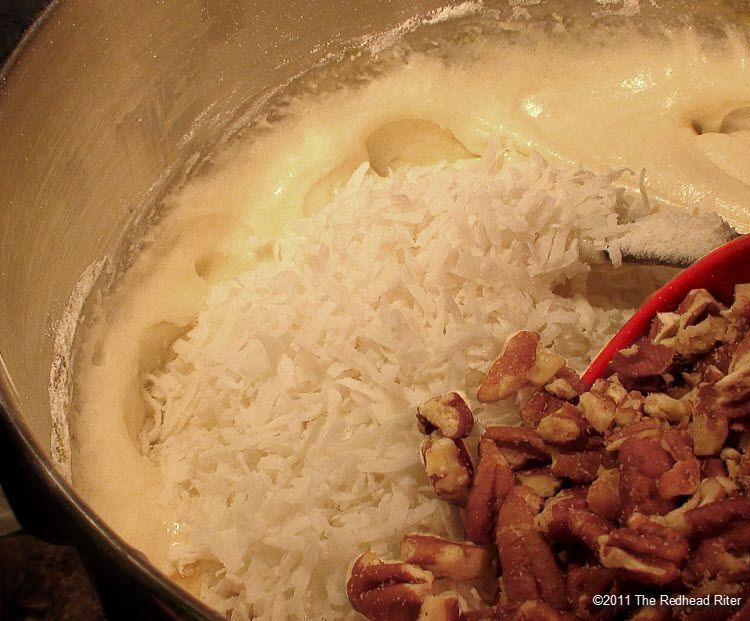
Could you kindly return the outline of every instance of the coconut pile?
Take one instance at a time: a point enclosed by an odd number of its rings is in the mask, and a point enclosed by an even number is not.
[[[175,574],[196,579],[202,600],[231,619],[356,619],[345,596],[346,573],[351,560],[369,546],[385,557],[396,557],[401,536],[416,529],[463,539],[458,512],[435,498],[420,462],[414,408],[435,394],[462,387],[470,398],[509,334],[520,329],[540,332],[542,341],[582,368],[632,311],[592,302],[588,289],[590,267],[581,257],[582,248],[608,251],[616,265],[620,259],[618,241],[629,228],[622,222],[645,209],[639,200],[628,200],[616,184],[619,172],[596,175],[581,169],[556,169],[538,156],[506,165],[494,146],[481,159],[449,166],[400,168],[387,177],[376,176],[363,164],[322,211],[298,223],[274,244],[274,258],[233,279],[218,284],[192,330],[173,344],[173,360],[145,379],[145,395],[153,413],[141,435],[143,450],[164,474],[163,501],[177,510],[181,538],[171,551]],[[512,403],[481,407],[470,399],[479,423],[515,421]],[[621,288],[636,288],[639,282],[621,277]]]

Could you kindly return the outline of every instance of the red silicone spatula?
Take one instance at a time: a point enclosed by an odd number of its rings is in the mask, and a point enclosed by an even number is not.
[[[669,282],[654,293],[615,335],[594,359],[582,376],[584,382],[590,386],[597,379],[605,375],[608,366],[615,352],[628,347],[648,331],[650,324],[656,313],[673,311],[691,289],[704,288],[721,301],[727,304],[731,303],[735,284],[750,282],[750,235],[745,235],[721,246],[681,272]]]

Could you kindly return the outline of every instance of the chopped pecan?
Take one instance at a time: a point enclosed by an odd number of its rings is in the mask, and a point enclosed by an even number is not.
[[[430,571],[438,578],[449,578],[456,581],[470,580],[482,577],[489,571],[493,558],[486,548],[468,543],[451,541],[443,538],[431,535],[413,533],[407,535],[402,539],[401,548],[401,557],[403,561]]]
[[[617,404],[609,395],[595,392],[594,388],[600,380],[597,380],[592,390],[581,395],[579,401],[579,407],[585,418],[588,422],[597,432],[601,433],[605,432],[613,425]]]
[[[697,288],[689,291],[676,309],[676,313],[680,319],[680,327],[695,325],[710,316],[718,315],[725,307],[712,296],[710,292],[703,288]]]
[[[664,430],[661,436],[661,445],[676,462],[671,469],[661,476],[658,483],[659,494],[666,499],[687,495],[692,495],[696,491],[701,478],[700,463],[694,455],[690,445],[690,441],[686,433],[673,428],[669,428]]]
[[[734,353],[728,369],[728,374],[716,383],[716,387],[719,399],[723,403],[742,401],[750,398],[750,331],[739,344]]]
[[[447,591],[436,595],[428,595],[424,600],[421,606],[418,621],[459,621],[461,614],[461,603],[460,596],[456,593],[451,591]]]
[[[518,609],[513,617],[513,621],[575,621],[571,615],[556,609],[543,601],[536,600],[532,600],[523,603]]]
[[[750,284],[746,283],[735,285],[734,294],[734,301],[729,311],[732,317],[742,319],[746,319],[750,318]]]
[[[502,354],[493,364],[481,384],[477,396],[479,402],[494,402],[509,397],[521,388],[529,384],[541,388],[566,366],[566,362],[563,357],[553,354],[541,346],[539,334],[522,330],[507,341]]]
[[[553,445],[568,445],[579,440],[587,433],[588,423],[579,409],[570,403],[563,403],[560,408],[547,415],[538,424],[536,431],[545,443]]]
[[[664,312],[656,314],[651,324],[648,335],[648,339],[656,343],[662,343],[669,344],[670,340],[676,335],[680,327],[680,315],[675,312]]]
[[[734,522],[750,522],[750,497],[732,497],[696,507],[685,512],[684,516],[688,535],[692,538],[702,538],[716,534]]]
[[[610,469],[601,470],[596,478],[588,489],[587,498],[587,503],[590,510],[595,513],[610,520],[615,520],[620,513],[621,507],[621,501],[619,489],[620,475],[619,469],[614,468]]]
[[[571,401],[584,392],[585,387],[581,381],[579,375],[572,369],[566,366],[563,370],[558,373],[557,376],[544,386],[544,391],[563,400]]]
[[[685,514],[692,509],[716,502],[725,498],[737,489],[735,484],[728,477],[711,477],[701,481],[695,494],[682,505],[663,516],[651,516],[651,520],[671,527],[686,533],[688,530],[688,526],[685,520]]]
[[[437,429],[446,438],[457,439],[467,437],[473,428],[474,420],[471,410],[463,398],[456,392],[450,392],[431,399],[419,406],[417,410],[417,421],[419,430],[424,434],[428,435]]]
[[[673,361],[675,353],[674,349],[665,345],[652,342],[642,338],[629,348],[620,351],[615,353],[610,364],[613,371],[625,378],[640,378],[660,375],[668,370]]]
[[[645,413],[650,416],[668,421],[676,424],[689,417],[692,411],[691,405],[688,401],[684,401],[670,397],[669,395],[662,393],[652,393],[644,397],[643,402],[643,408]]]
[[[741,453],[734,449],[726,449],[720,454],[726,465],[727,475],[741,487],[745,492],[745,494],[750,495],[750,452]]]
[[[514,485],[514,478],[506,459],[492,440],[482,439],[479,444],[479,460],[474,478],[468,495],[464,525],[467,538],[477,544],[484,545],[491,542],[499,505]]]
[[[620,474],[621,517],[626,518],[635,512],[662,515],[668,512],[674,508],[674,501],[658,496],[658,481],[664,473],[671,469],[673,461],[669,455],[661,446],[658,440],[653,438],[636,438],[627,438],[620,448],[618,458]]]
[[[616,594],[620,591],[616,571],[596,565],[598,566],[571,566],[566,577],[566,583],[573,610],[577,617],[589,621],[597,621],[614,617],[623,610],[624,606],[615,606],[598,609],[593,603],[594,597],[603,595]]]
[[[579,406],[584,415],[593,428],[600,433],[605,433],[614,423],[619,425],[628,424],[640,414],[642,403],[642,395],[636,391],[627,391],[617,377],[606,379],[599,379],[594,383],[589,392],[581,394],[579,401]]]
[[[733,606],[672,606],[674,618],[683,621],[729,621],[746,621],[750,614],[750,584],[733,581],[728,581],[722,577],[712,579],[705,579],[697,586],[686,593],[687,598],[708,598],[711,602],[716,595],[735,598],[735,601],[744,602],[745,606],[742,610],[737,610],[743,605]]]
[[[567,596],[564,579],[550,545],[534,526],[534,518],[541,508],[542,500],[530,489],[524,486],[517,486],[510,492],[501,506],[498,516],[496,536],[502,571],[501,583],[503,595],[511,605],[518,605],[530,600],[542,600],[562,611],[568,607]]]
[[[515,476],[519,484],[529,487],[542,498],[548,498],[554,496],[559,490],[563,482],[550,472],[550,466],[546,467],[537,468],[521,471],[516,471]]]
[[[701,460],[701,471],[702,477],[707,478],[721,476],[726,477],[730,475],[722,459],[715,457],[709,457]],[[722,451],[722,456],[724,452]]]
[[[463,612],[460,617],[460,621],[510,621],[513,617],[513,611],[510,607],[502,605],[498,605],[489,607]]]
[[[661,421],[654,419],[647,419],[631,424],[607,435],[605,440],[608,451],[614,451],[619,450],[622,444],[629,439],[633,439],[660,438],[664,425]]]
[[[679,331],[670,344],[676,353],[685,358],[690,358],[707,353],[721,343],[731,338],[731,326],[729,321],[721,316],[709,316],[699,323],[685,327]]]
[[[419,615],[422,601],[432,591],[433,575],[429,572],[415,566],[400,562],[384,562],[371,550],[359,556],[352,566],[347,583],[347,594],[354,609],[372,621],[415,621]]]
[[[535,390],[520,400],[520,414],[525,426],[535,430],[540,421],[548,414],[560,408],[566,401],[554,396],[543,390]]]
[[[541,600],[530,600],[519,606],[511,606],[504,604],[500,604],[482,609],[469,611],[461,614],[460,621],[576,621],[574,617],[565,612],[556,610]]]
[[[521,427],[501,425],[487,426],[481,438],[493,441],[507,460],[512,470],[517,470],[535,462],[550,462],[550,453],[543,440],[535,431]]]
[[[599,539],[599,554],[602,565],[616,570],[625,577],[638,583],[658,586],[672,583],[679,577],[679,566],[687,557],[690,548],[683,534],[676,530],[653,522],[644,516],[638,515],[628,520],[628,527],[614,530]]]
[[[437,437],[433,435],[424,440],[421,447],[421,454],[426,473],[434,490],[438,497],[452,503],[462,505],[466,503],[473,476],[473,467],[469,453],[463,441],[442,437]]]
[[[635,611],[628,619],[628,621],[672,621],[673,619],[671,607],[665,606],[644,606]]]
[[[643,408],[644,398],[642,394],[635,390],[630,390],[627,394],[623,401],[619,403],[615,412],[615,416],[614,421],[617,426],[621,426],[629,425],[642,417],[643,413]]]
[[[700,462],[696,459],[676,462],[672,468],[661,476],[658,483],[658,490],[661,497],[667,499],[675,498],[680,496],[691,495],[695,492],[699,484],[701,475],[700,470]]]
[[[721,450],[726,440],[729,430],[728,420],[725,413],[719,406],[715,387],[711,383],[699,387],[697,394],[697,401],[694,410],[690,431],[696,456],[702,456],[717,455]]]

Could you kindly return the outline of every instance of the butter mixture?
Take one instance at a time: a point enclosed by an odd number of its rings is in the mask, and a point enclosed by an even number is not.
[[[746,34],[729,29],[720,35],[673,29],[645,37],[630,29],[568,34],[562,26],[559,32],[544,34],[520,31],[480,37],[463,44],[453,43],[449,54],[412,53],[368,83],[291,100],[286,117],[251,139],[228,147],[207,173],[172,194],[148,243],[83,334],[77,357],[71,430],[73,483],[83,496],[114,529],[169,575],[178,575],[194,591],[201,592],[200,572],[217,571],[217,566],[204,566],[194,580],[173,563],[170,551],[183,544],[182,523],[164,489],[164,477],[186,466],[179,463],[157,464],[148,454],[149,394],[143,380],[176,358],[171,345],[195,327],[198,315],[216,302],[216,287],[275,259],[274,239],[286,225],[322,209],[354,173],[383,176],[405,164],[424,166],[446,161],[462,167],[472,166],[491,147],[513,159],[537,153],[557,167],[574,167],[580,163],[597,174],[612,169],[628,169],[617,182],[638,192],[640,170],[645,169],[645,185],[650,201],[718,213],[739,230],[750,231],[750,56]]]

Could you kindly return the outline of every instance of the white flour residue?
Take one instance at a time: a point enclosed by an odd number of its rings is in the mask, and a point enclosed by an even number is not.
[[[598,4],[604,7],[602,11],[594,11],[593,15],[597,17],[599,16],[614,15],[628,17],[633,17],[639,15],[641,10],[639,0],[597,0],[597,4]]]
[[[483,10],[483,0],[468,0],[459,4],[442,7],[434,10],[424,16],[410,18],[394,28],[385,32],[374,35],[368,35],[361,40],[361,46],[366,47],[372,54],[376,55],[393,46],[399,39],[423,25],[434,25],[442,22],[467,16]]]
[[[106,261],[106,257],[91,264],[86,268],[72,290],[67,304],[57,325],[53,349],[53,359],[50,371],[49,396],[52,422],[51,451],[53,462],[61,474],[69,481],[71,480],[70,435],[67,415],[70,398],[69,376],[71,356],[76,329],[84,304]]]

